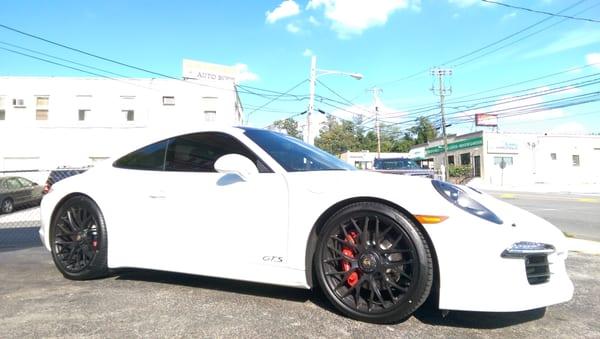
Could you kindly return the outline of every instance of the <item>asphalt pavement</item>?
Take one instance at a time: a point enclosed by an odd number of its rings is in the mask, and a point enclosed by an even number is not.
[[[134,337],[271,337],[379,338],[383,337],[424,338],[456,337],[495,338],[532,337],[547,338],[600,337],[600,265],[600,256],[572,253],[567,262],[569,273],[576,287],[574,299],[567,303],[551,306],[544,310],[508,313],[450,312],[445,318],[435,310],[424,308],[402,323],[391,325],[376,325],[355,321],[339,315],[320,293],[305,290],[146,270],[122,270],[110,278],[87,281],[71,281],[63,278],[53,265],[50,255],[41,247],[0,251],[0,338],[63,337],[129,338]]]
[[[600,196],[582,195],[563,193],[544,193],[485,191],[488,193],[509,203],[524,209],[545,219],[553,224],[563,231],[568,236],[589,240],[600,241]]]

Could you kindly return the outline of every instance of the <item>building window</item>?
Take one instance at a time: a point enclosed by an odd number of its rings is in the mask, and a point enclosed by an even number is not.
[[[88,117],[89,119],[89,111],[91,110],[85,109],[82,109],[78,110],[78,120],[81,121],[85,121]]]
[[[49,100],[49,96],[37,96],[36,99],[36,120],[48,120],[48,112]]]
[[[580,165],[580,159],[579,155],[572,155],[572,165],[576,167],[579,167]]]
[[[557,160],[557,156],[556,153],[552,153],[550,154],[551,160]]]
[[[470,153],[464,153],[460,155],[461,166],[462,165],[470,165]]]
[[[135,116],[134,111],[135,110],[125,110],[121,111],[126,115],[126,120],[129,121],[134,121]]]
[[[0,120],[5,120],[6,118],[6,114],[4,108],[4,97],[2,96],[0,96]]]
[[[206,111],[204,112],[205,116],[205,121],[208,122],[212,122],[216,121],[216,112],[214,111]]]
[[[448,164],[450,165],[454,165],[455,163],[454,159],[454,155],[450,155],[449,157],[448,155]]]
[[[16,99],[16,98],[12,100],[13,106],[18,108],[22,108],[26,107],[24,99]]]
[[[217,112],[217,106],[218,98],[216,97],[203,97],[202,100],[202,108],[205,113],[208,112]]]
[[[166,106],[174,106],[175,104],[175,97],[173,96],[163,96],[162,99],[163,105]]]
[[[43,120],[48,120],[48,110],[46,109],[37,109],[36,112],[36,120],[45,121]]]

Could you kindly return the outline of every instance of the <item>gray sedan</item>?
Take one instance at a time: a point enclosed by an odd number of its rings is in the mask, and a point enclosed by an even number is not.
[[[38,185],[38,184],[22,177],[0,177],[0,214],[10,213],[17,207],[28,205],[39,205],[42,197],[42,191],[43,187]]]

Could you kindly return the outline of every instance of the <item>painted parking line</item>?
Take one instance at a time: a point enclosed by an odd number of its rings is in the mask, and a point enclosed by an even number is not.
[[[600,202],[600,200],[599,199],[591,198],[581,198],[577,199],[577,201],[582,202],[592,203],[596,203]]]
[[[513,199],[515,198],[515,194],[507,193],[503,193],[505,194],[501,194],[499,197],[503,199]]]

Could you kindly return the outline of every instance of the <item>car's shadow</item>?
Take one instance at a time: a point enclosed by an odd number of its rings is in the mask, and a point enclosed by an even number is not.
[[[296,302],[304,302],[309,301],[330,312],[342,315],[327,299],[319,289],[307,290],[264,284],[192,275],[150,270],[134,269],[119,269],[113,273],[117,280],[130,280],[179,285],[191,287],[271,298],[280,299]],[[435,326],[443,326],[482,329],[494,329],[512,326],[542,318],[545,313],[545,308],[521,312],[500,313],[492,312],[479,312],[451,311],[446,316],[438,309],[426,303],[414,313],[414,317],[422,323]]]
[[[545,314],[546,308],[541,308],[527,311],[517,312],[483,312],[461,311],[451,311],[446,314],[439,310],[428,305],[425,305],[417,310],[414,315],[421,322],[429,325],[479,329],[495,329],[507,327],[525,323],[543,318]]]

